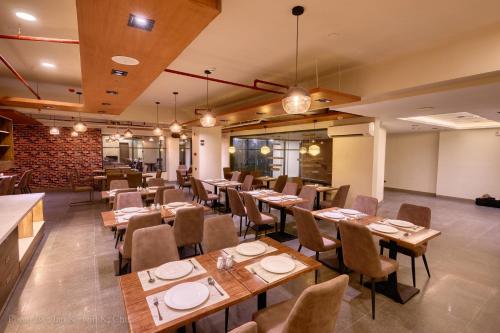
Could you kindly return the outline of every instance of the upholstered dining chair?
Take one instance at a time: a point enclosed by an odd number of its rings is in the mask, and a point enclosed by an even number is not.
[[[214,251],[219,250],[230,247],[233,247],[239,244],[239,240],[236,231],[235,231],[233,219],[228,215],[222,215],[210,218],[209,218],[204,221],[203,246],[204,250],[208,253]]]
[[[178,251],[175,240],[174,232],[171,226],[167,224],[162,224],[139,229],[134,231],[132,238],[132,270],[134,272],[150,269],[171,261],[179,260]]]
[[[299,207],[307,210],[312,211],[314,207],[314,204],[316,196],[316,189],[312,186],[303,186],[299,193],[298,197],[305,200],[304,202],[296,204],[295,207]],[[293,212],[291,208],[288,208],[285,210],[287,215],[293,215]]]
[[[155,178],[158,179],[162,179],[162,170],[158,169],[159,170],[156,170]]]
[[[155,205],[158,204],[162,205],[164,201],[164,192],[167,188],[164,186],[158,186],[156,190],[153,202]]]
[[[237,215],[240,219],[239,235],[241,236],[243,219],[244,218],[248,221],[246,209],[242,199],[240,195],[236,189],[232,188],[228,188],[227,190],[229,201],[229,205],[231,210],[232,216]]]
[[[390,274],[398,270],[398,262],[384,256],[379,256],[376,246],[369,229],[365,226],[361,224],[349,222],[339,222],[342,244],[344,264],[352,270],[360,274],[360,285],[363,281],[363,276],[367,276],[371,278],[372,319],[375,319],[375,281],[386,277]]]
[[[397,215],[397,219],[407,221],[419,226],[426,228],[430,228],[431,222],[431,209],[427,207],[404,203],[400,207]],[[425,254],[427,249],[427,243],[426,243],[414,248],[405,247],[400,245],[397,246],[397,251],[411,258],[412,278],[413,286],[416,287],[415,262],[415,258],[419,257],[421,256],[429,278],[431,277],[430,272]],[[379,241],[381,255],[383,254],[384,248],[389,248],[389,242],[383,239]]]
[[[291,182],[287,182],[284,187],[282,191],[282,194],[289,195],[297,195],[298,185],[297,183]]]
[[[229,180],[230,180],[232,176],[232,172],[230,167],[223,167],[223,175],[224,179]]]
[[[275,229],[277,232],[277,218],[273,215],[260,212],[254,199],[250,194],[246,193],[242,193],[244,203],[246,208],[247,214],[247,225],[244,236],[245,239],[249,228],[251,227],[255,232],[255,239],[258,238],[261,226],[271,225],[275,225]],[[255,224],[252,228],[251,223]],[[266,233],[266,229],[264,229],[264,233]]]
[[[128,189],[129,187],[128,181],[122,178],[123,179],[116,179],[111,181],[109,185],[109,190]]]
[[[177,184],[178,182],[179,189],[189,188],[188,189],[190,193],[191,185],[185,178],[182,174],[180,170],[176,170]]]
[[[231,333],[258,333],[258,327],[256,322],[252,321],[250,321],[228,332]]]
[[[244,191],[248,191],[252,190],[253,176],[249,174],[245,176],[243,183],[241,186],[241,190]]]
[[[28,179],[26,185],[28,192],[28,193],[32,193],[31,185],[33,180],[33,170],[29,170]]]
[[[134,191],[132,192],[128,192],[118,193],[116,194],[115,203],[115,210],[118,210],[129,207],[143,207],[143,203],[141,193],[137,192],[138,191]]]
[[[10,177],[10,182],[8,188],[8,194],[11,195],[15,194],[15,188],[17,176],[16,177],[15,175]]]
[[[123,272],[123,261],[127,262],[128,271],[132,270],[130,264],[132,256],[132,245],[133,235],[136,230],[153,226],[160,225],[162,220],[160,212],[154,212],[143,214],[135,215],[131,217],[128,223],[125,233],[124,241],[119,246],[119,270],[120,276]]]
[[[16,184],[15,185],[15,190],[19,190],[20,193],[29,193],[28,186],[29,175],[31,170],[28,170],[24,171],[18,183]]]
[[[294,299],[273,305],[253,314],[253,319],[257,324],[259,333],[304,333],[333,332],[334,330],[344,293],[347,287],[349,279],[348,275],[340,275],[340,276],[322,283],[310,286],[303,291],[296,301]]]
[[[163,192],[163,204],[168,204],[174,202],[183,202],[187,201],[183,191],[180,189],[165,189]]]
[[[192,200],[195,201],[196,198],[196,202],[199,202],[200,199],[199,198],[198,189],[196,183],[196,181],[194,177],[191,177],[190,180],[190,182],[193,194]]]
[[[288,176],[286,175],[280,175],[277,179],[273,187],[273,191],[278,192],[282,192],[287,182]]]
[[[146,181],[146,182],[149,187],[154,186],[165,186],[166,184],[165,180],[162,178],[148,178]]]
[[[132,188],[136,188],[139,186],[143,186],[143,182],[142,173],[138,172],[128,172],[127,175],[128,187]]]
[[[111,182],[114,180],[126,180],[121,172],[107,172],[106,175],[106,189],[111,190]],[[128,188],[128,181],[126,187]]]
[[[332,200],[325,200],[320,202],[320,207],[323,208],[337,207],[338,208],[344,208],[345,206],[346,201],[349,189],[350,189],[350,185],[343,185],[338,188],[338,189],[335,194],[335,195]]]
[[[195,207],[193,208],[182,208],[177,210],[173,227],[176,243],[178,248],[182,248],[186,246],[194,246],[195,254],[197,256],[197,248],[198,246],[202,255],[203,253],[203,249],[201,244],[203,240],[204,224],[204,212],[203,207]]]
[[[9,195],[11,181],[11,177],[4,177],[0,179],[0,195]]]
[[[77,193],[81,193],[88,192],[89,194],[89,201],[70,202],[70,206],[82,204],[86,204],[93,203],[94,194],[94,190],[93,186],[83,184],[79,184],[77,181],[77,177],[73,170],[68,173],[68,177],[70,184],[70,185],[72,192]]]
[[[375,198],[367,196],[361,195],[357,195],[359,196],[356,196],[352,204],[352,209],[353,209],[368,215],[374,216],[377,214],[378,208],[378,200]]]
[[[239,181],[239,180],[241,173],[240,171],[233,171],[231,176],[230,181]]]
[[[321,233],[314,217],[310,211],[297,207],[292,207],[292,209],[296,224],[299,241],[299,246],[298,251],[300,252],[303,246],[304,247],[315,252],[315,258],[319,261],[320,252],[324,252],[337,249],[341,247],[341,241],[327,235]],[[339,269],[342,270],[342,257],[339,253],[338,260],[339,258]],[[315,272],[315,284],[318,280],[318,269]]]
[[[203,185],[203,184],[199,179],[195,179],[196,184],[200,202],[202,202],[206,205],[208,205],[208,202],[212,202],[212,207],[215,212],[216,205],[219,199],[219,195],[217,194],[208,193],[208,192]]]
[[[300,193],[304,185],[302,178],[298,177],[292,177],[290,181],[297,184],[297,193]]]

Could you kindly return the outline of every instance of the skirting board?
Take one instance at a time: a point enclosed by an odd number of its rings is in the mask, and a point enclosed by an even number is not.
[[[403,189],[388,187],[384,187],[384,190],[391,191],[408,193],[413,194],[417,194],[427,196],[435,197],[437,196],[436,193],[432,193],[428,192],[418,191]]]

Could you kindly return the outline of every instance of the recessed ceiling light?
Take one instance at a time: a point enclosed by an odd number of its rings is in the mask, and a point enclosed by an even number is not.
[[[140,29],[147,31],[152,31],[153,27],[154,27],[155,21],[151,19],[148,19],[143,17],[137,16],[133,14],[129,14],[128,26]]]
[[[106,93],[110,95],[116,95],[119,93],[117,91],[111,90],[106,90]]]
[[[54,107],[49,105],[44,105],[43,107],[46,109],[54,109]]]
[[[112,69],[111,74],[118,76],[127,76],[128,74],[128,72],[123,70]]]
[[[56,66],[55,64],[47,62],[41,62],[41,66],[48,68],[55,68]]]
[[[320,98],[315,101],[317,101],[323,103],[328,103],[332,102],[332,100],[327,98]]]
[[[28,21],[36,21],[37,19],[36,17],[28,13],[24,12],[16,12],[15,15],[19,18]]]
[[[137,59],[130,57],[125,56],[121,56],[117,55],[119,56],[114,56],[110,59],[116,63],[124,65],[132,66],[137,65],[140,63]]]
[[[486,128],[491,128],[500,127],[500,123],[495,121],[490,120],[467,112],[459,112],[455,113],[441,114],[425,116],[420,116],[404,118],[398,118],[398,119],[415,122],[427,125],[445,127],[455,129],[463,129]]]
[[[423,106],[425,107],[421,107],[415,108],[418,110],[431,110],[435,108],[431,106]]]
[[[103,114],[107,112],[104,110],[98,110],[97,112]]]
[[[109,106],[112,104],[107,102],[102,102],[101,105],[105,106]]]

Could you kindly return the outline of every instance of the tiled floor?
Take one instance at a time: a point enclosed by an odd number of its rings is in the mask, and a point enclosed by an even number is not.
[[[370,316],[370,296],[368,290],[359,286],[358,275],[352,274],[349,288],[344,298],[336,329],[341,332],[499,332],[500,325],[500,209],[477,207],[470,203],[387,191],[385,200],[379,211],[380,215],[394,217],[400,204],[406,202],[430,206],[433,214],[432,227],[443,232],[441,237],[432,241],[427,255],[433,278],[428,279],[421,260],[417,260],[417,285],[422,291],[405,305],[398,304],[377,294],[377,318],[374,322]],[[47,227],[46,235],[38,251],[20,281],[14,295],[0,321],[0,332],[127,332],[127,325],[117,279],[113,273],[113,262],[117,257],[112,233],[101,226],[100,211],[107,209],[104,204],[69,208],[68,203],[74,195],[65,193],[49,193],[45,200]],[[274,289],[268,293],[269,304],[293,297],[313,281],[313,273],[283,287]],[[251,299],[230,310],[230,328],[250,320],[252,312],[256,309],[256,299]],[[223,332],[223,313],[219,313],[198,322],[198,332]],[[412,283],[408,257],[400,256],[399,280],[408,283]],[[321,272],[321,280],[329,279],[337,274],[325,268]],[[325,231],[337,234],[330,224],[321,223],[321,228]],[[288,232],[294,232],[293,222],[287,225]],[[296,247],[298,241],[292,241],[288,245]]]

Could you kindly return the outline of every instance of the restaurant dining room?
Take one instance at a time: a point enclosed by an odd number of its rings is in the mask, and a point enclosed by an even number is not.
[[[301,0],[1,0],[0,9],[0,333],[110,332],[354,333],[363,332],[480,333],[500,332],[500,17],[499,0],[383,1]]]

